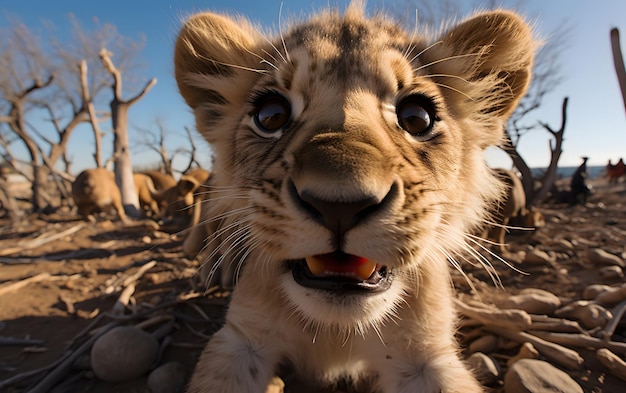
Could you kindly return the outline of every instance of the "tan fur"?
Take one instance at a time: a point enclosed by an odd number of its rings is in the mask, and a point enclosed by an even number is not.
[[[200,168],[195,168],[181,176],[184,178],[192,178],[194,179],[196,183],[201,184],[199,185],[204,184],[208,180],[210,176],[210,172],[204,169]]]
[[[144,174],[150,177],[154,185],[156,190],[163,190],[174,187],[176,184],[176,180],[171,175],[155,170],[151,170],[144,173]]]
[[[501,192],[501,186],[483,160],[483,149],[501,141],[504,122],[528,87],[534,47],[529,27],[515,14],[504,11],[478,14],[433,41],[403,32],[397,23],[378,16],[368,19],[358,1],[343,14],[328,10],[283,32],[280,37],[265,38],[246,21],[209,13],[195,15],[184,24],[175,47],[175,73],[181,93],[194,112],[198,129],[215,150],[214,174],[204,217],[213,227],[205,244],[216,264],[231,260],[241,270],[223,328],[213,336],[199,360],[188,392],[262,392],[280,363],[286,362],[313,384],[331,385],[343,378],[371,381],[374,390],[386,393],[481,392],[480,386],[458,356],[448,259],[465,249],[467,234],[475,230]],[[389,284],[379,292],[321,289],[294,278],[304,259],[329,253],[359,257],[385,268],[372,282]],[[435,124],[430,132],[410,134],[401,127],[397,113],[407,97],[411,109],[414,99],[429,109]],[[287,121],[277,129],[262,129],[253,118],[263,110],[263,118],[279,106],[264,107],[266,98],[278,94],[290,109]]]
[[[190,226],[194,227],[199,224],[201,215],[201,207],[202,203],[205,199],[206,184],[208,184],[211,173],[205,169],[199,168],[195,168],[182,176],[181,179],[189,180],[191,187],[188,192],[193,195],[193,205],[191,209],[191,219]]]
[[[151,198],[157,203],[161,218],[172,219],[185,225],[190,223],[194,214],[194,208],[195,204],[194,193],[202,183],[203,179],[208,178],[209,172],[199,168],[189,173],[184,175],[177,181],[171,176],[158,171],[148,171],[144,174],[151,179],[154,185],[152,189],[148,188]]]
[[[147,215],[154,217],[160,216],[160,210],[159,204],[153,197],[156,191],[153,181],[149,176],[143,173],[135,173],[133,176],[134,183],[141,209]]]
[[[72,195],[80,214],[86,217],[99,212],[107,212],[113,209],[122,221],[128,221],[122,205],[120,192],[115,180],[113,172],[107,170],[103,168],[93,168],[82,171],[77,177],[72,185]]]
[[[195,196],[194,215],[189,232],[182,245],[183,252],[188,258],[199,260],[203,262],[197,274],[200,281],[207,287],[218,285],[225,289],[230,290],[234,288],[237,264],[233,259],[233,253],[227,252],[233,238],[221,237],[219,229],[222,225],[223,220],[213,218],[210,207],[211,197],[216,195],[211,190],[213,186],[213,177],[208,177],[204,183],[199,187]],[[207,242],[208,238],[212,241]]]

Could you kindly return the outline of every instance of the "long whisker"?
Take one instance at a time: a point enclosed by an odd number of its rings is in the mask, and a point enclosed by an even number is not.
[[[440,87],[446,88],[450,90],[458,93],[464,96],[470,100],[473,101],[475,101],[475,99],[466,93],[458,89],[457,89],[445,84],[435,82],[434,84]]]
[[[278,55],[284,63],[288,64],[289,63],[288,61],[279,49],[275,46],[273,42],[271,42],[268,38],[263,35],[264,36],[262,36],[265,41],[270,44],[270,45]],[[274,57],[270,55],[273,59],[275,59]]]
[[[278,20],[279,25],[279,29],[281,40],[287,61],[285,62],[291,63],[291,61],[289,53],[286,46],[282,29],[282,15],[283,3],[281,0],[281,3],[279,11],[279,22]]]
[[[212,59],[205,56],[199,55],[199,57],[203,58],[203,59],[214,63],[217,64],[232,68],[244,70],[262,74],[267,74],[268,72],[267,70],[261,69],[252,68],[244,66],[233,64],[223,62]]]
[[[437,41],[425,48],[408,61],[410,64],[423,54],[434,47],[438,45],[443,43],[443,41]],[[430,66],[431,65],[436,63],[434,62],[433,62],[414,70],[415,71],[419,71],[421,68]]]
[[[495,258],[514,271],[523,275],[529,275],[529,273],[519,269],[483,245],[477,240],[483,240],[481,237],[470,234],[465,234],[466,238],[473,244],[475,244]]]
[[[405,49],[403,53],[403,57],[408,60],[408,55],[412,52],[415,47],[415,37],[417,36],[418,18],[418,11],[416,8],[415,13],[415,24],[411,37],[409,46]],[[415,56],[412,60],[408,61],[410,63],[411,61],[415,59]]]
[[[481,54],[479,53],[469,53],[471,54],[466,54],[451,56],[441,59],[435,60],[429,63],[424,64],[417,68],[412,70],[415,72],[421,71],[422,69],[427,68],[433,65],[447,61],[457,59],[475,56],[479,56]],[[424,52],[426,49],[424,51],[420,52],[420,54]],[[419,56],[419,53],[418,55],[415,56]]]
[[[265,59],[264,58],[261,62],[261,63],[265,63],[269,65],[275,69],[275,70],[279,70],[279,68],[271,62]],[[275,62],[277,62],[277,60],[275,57],[265,50],[262,51],[268,56]]]
[[[442,77],[454,79],[457,79],[467,83],[471,83],[465,78],[457,75],[447,74],[426,74],[428,75],[424,75],[424,77],[429,78],[438,77]]]

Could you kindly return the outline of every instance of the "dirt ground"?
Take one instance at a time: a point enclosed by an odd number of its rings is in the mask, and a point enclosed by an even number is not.
[[[182,256],[181,239],[174,229],[156,228],[149,223],[138,223],[128,226],[104,220],[96,223],[81,220],[68,213],[41,217],[27,217],[14,227],[7,219],[0,219],[0,392],[146,392],[146,376],[125,383],[109,383],[98,380],[89,369],[89,344],[83,352],[81,347],[96,329],[112,322],[122,325],[141,324],[150,332],[162,329],[160,364],[173,360],[181,361],[188,375],[209,335],[220,327],[229,294],[217,291],[204,296],[197,279],[197,263]],[[482,302],[494,302],[528,288],[545,289],[568,301],[582,298],[582,292],[590,284],[621,285],[624,281],[623,277],[604,278],[586,256],[589,249],[600,248],[622,258],[626,258],[626,183],[610,186],[602,179],[594,182],[594,193],[585,206],[569,206],[561,204],[547,204],[541,207],[548,225],[535,233],[524,232],[508,236],[510,254],[505,258],[525,274],[517,272],[491,257],[505,289],[496,288],[484,270],[478,267],[464,266],[476,286],[476,292],[456,277],[454,281],[463,297],[479,297]],[[579,349],[585,360],[584,370],[569,372],[587,392],[617,393],[626,391],[626,383],[613,376],[596,361],[588,349]],[[531,248],[544,250],[554,257],[554,263],[540,265],[523,265],[521,256]],[[135,289],[122,312],[116,305],[123,289],[133,285]],[[612,340],[626,343],[626,321],[622,318]],[[495,354],[503,364],[515,351]],[[131,276],[153,261],[157,262],[137,278]],[[559,248],[563,239],[575,247],[569,250]],[[58,378],[50,378],[50,370],[57,371]],[[491,387],[496,391],[503,391],[497,383]],[[70,354],[76,358],[68,361]]]

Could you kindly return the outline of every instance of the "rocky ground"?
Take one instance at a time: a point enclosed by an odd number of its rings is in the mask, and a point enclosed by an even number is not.
[[[196,277],[197,263],[182,257],[181,242],[174,230],[143,222],[127,226],[103,220],[97,223],[83,222],[70,214],[27,218],[16,226],[0,219],[0,392],[177,392],[184,384],[205,342],[220,325],[229,294],[213,287],[205,294]],[[491,268],[464,263],[468,281],[459,272],[453,273],[462,319],[459,337],[465,348],[464,355],[481,370],[483,381],[494,392],[511,393],[533,391],[618,393],[626,391],[626,319],[623,315],[626,304],[626,287],[623,276],[626,256],[626,184],[610,186],[602,179],[595,181],[594,193],[585,206],[547,204],[541,207],[547,225],[534,233],[519,231],[508,236],[508,249],[501,259],[482,251]],[[134,365],[120,370],[110,369],[120,363],[110,357],[117,354],[126,361],[135,356]],[[304,392],[287,381],[286,392]],[[282,391],[280,380],[267,391]],[[499,275],[495,286],[490,271]],[[534,382],[543,388],[527,388]]]

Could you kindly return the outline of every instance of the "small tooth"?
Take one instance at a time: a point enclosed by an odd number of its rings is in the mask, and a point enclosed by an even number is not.
[[[360,277],[361,279],[365,280],[369,278],[374,272],[376,268],[376,263],[372,261],[368,260],[367,261],[359,266],[356,272]]]
[[[305,259],[308,267],[312,274],[317,276],[325,272],[326,269],[323,263],[320,262],[317,258],[313,257],[306,257]]]

